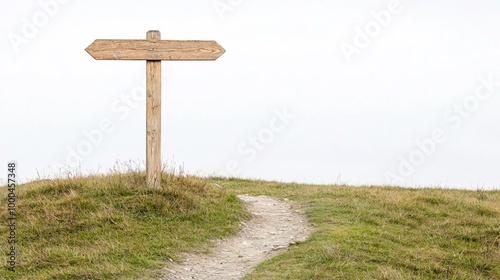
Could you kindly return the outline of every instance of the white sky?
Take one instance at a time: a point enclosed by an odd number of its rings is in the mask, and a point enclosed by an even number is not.
[[[439,186],[443,187],[499,189],[500,183],[500,66],[500,1],[471,1],[385,1],[253,0],[145,1],[117,0],[99,1],[51,0],[29,1],[0,0],[0,164],[0,184],[5,182],[8,160],[16,160],[19,166],[18,175],[24,180],[49,177],[59,172],[60,165],[88,172],[106,172],[118,161],[145,161],[145,61],[95,61],[84,49],[96,39],[144,39],[148,30],[161,30],[163,39],[216,40],[227,52],[215,62],[163,62],[162,158],[183,165],[188,173],[204,175],[219,174],[273,180],[313,183],[345,183],[355,185]],[[99,128],[102,121],[112,124],[111,131]]]

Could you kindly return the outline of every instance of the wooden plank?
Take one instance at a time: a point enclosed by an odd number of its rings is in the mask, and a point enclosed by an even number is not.
[[[226,50],[215,41],[177,40],[162,40],[158,39],[150,40],[108,40],[98,39],[88,46],[86,50],[89,54],[97,60],[180,60],[184,61],[189,60],[217,60]]]
[[[146,91],[147,95],[146,102],[146,171],[146,183],[148,188],[161,188],[161,61],[154,61],[148,60],[146,63]],[[147,39],[153,41],[160,40],[160,31],[149,31],[147,34]]]

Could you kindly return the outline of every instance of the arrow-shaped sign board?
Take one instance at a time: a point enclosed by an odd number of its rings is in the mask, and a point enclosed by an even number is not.
[[[216,41],[188,41],[160,40],[106,40],[98,39],[93,42],[86,50],[89,54],[97,60],[184,60],[215,60],[222,55],[225,51]]]
[[[149,31],[147,34],[147,40],[96,40],[85,49],[93,57],[98,60],[146,60],[146,113],[146,183],[148,187],[157,188],[161,188],[161,60],[215,60],[222,55],[225,51],[219,44],[214,41],[183,41],[161,40],[160,31]]]

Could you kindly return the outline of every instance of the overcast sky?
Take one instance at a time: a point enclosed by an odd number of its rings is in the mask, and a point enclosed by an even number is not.
[[[201,175],[222,175],[310,183],[343,183],[354,185],[440,186],[450,188],[500,188],[500,14],[500,1],[467,1],[388,1],[208,0],[191,1],[157,0],[143,1],[119,0],[99,1],[51,0],[29,1],[0,0],[0,163],[0,184],[5,182],[8,160],[18,161],[18,175],[24,180],[50,177],[61,172],[62,167],[75,168],[84,172],[108,172],[117,161],[144,162],[145,155],[145,61],[95,61],[84,49],[96,39],[145,39],[147,30],[161,30],[162,39],[197,40],[216,40],[227,52],[216,61],[190,62],[162,62],[162,158],[174,165],[184,165],[185,172]]]

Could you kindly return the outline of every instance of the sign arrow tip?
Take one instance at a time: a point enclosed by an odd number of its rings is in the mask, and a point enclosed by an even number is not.
[[[215,41],[214,41],[216,46],[220,53],[218,54],[217,58],[214,59],[217,59],[225,53],[226,51],[220,44]]]
[[[95,41],[91,43],[85,50],[87,53],[95,59],[96,59],[93,54]]]

